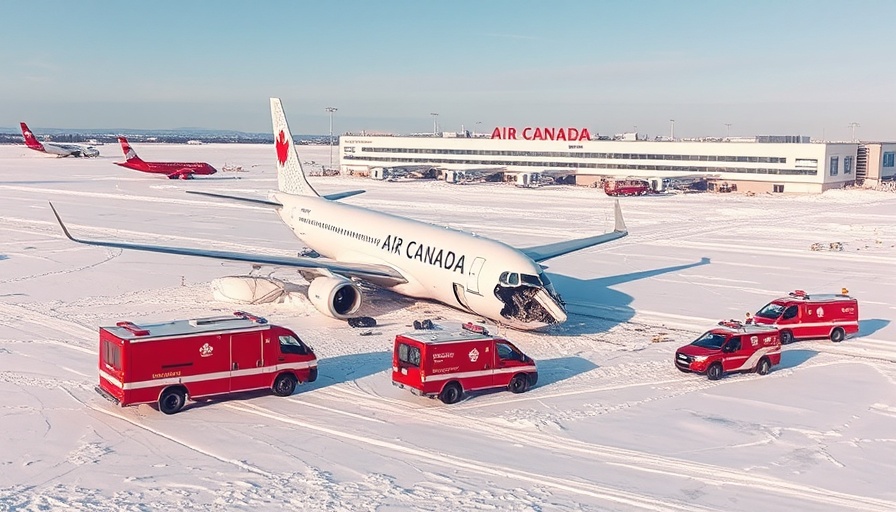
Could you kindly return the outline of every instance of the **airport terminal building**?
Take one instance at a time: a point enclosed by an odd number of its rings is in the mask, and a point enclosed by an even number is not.
[[[339,138],[340,170],[344,172],[370,172],[377,168],[388,168],[430,166],[444,170],[502,169],[508,173],[533,173],[555,175],[575,175],[575,184],[588,186],[607,178],[633,177],[656,181],[665,178],[705,176],[710,190],[723,184],[734,185],[740,192],[773,193],[817,193],[865,181],[894,179],[896,143],[875,143],[809,142],[808,137],[773,136],[715,141],[678,141],[614,140],[592,140],[587,129],[567,128],[500,127],[487,137],[452,136],[377,136],[344,135]]]

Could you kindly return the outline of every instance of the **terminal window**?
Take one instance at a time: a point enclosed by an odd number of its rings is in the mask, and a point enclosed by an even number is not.
[[[838,156],[834,156],[830,158],[830,176],[834,176],[838,175],[839,171],[839,158]]]
[[[894,167],[894,164],[896,164],[896,152],[883,152],[883,167]]]
[[[844,174],[850,174],[852,173],[853,165],[853,157],[851,156],[845,156],[844,159],[844,167],[843,165]]]

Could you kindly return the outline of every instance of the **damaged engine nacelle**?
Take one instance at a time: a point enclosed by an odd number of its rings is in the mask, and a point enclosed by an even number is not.
[[[308,289],[308,296],[311,303],[322,313],[338,319],[344,319],[354,314],[359,308],[361,304],[361,290],[357,285],[347,278],[335,276],[317,277],[312,280]]]

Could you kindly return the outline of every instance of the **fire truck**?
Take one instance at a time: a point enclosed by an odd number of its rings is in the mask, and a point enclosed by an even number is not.
[[[605,193],[610,196],[627,196],[646,195],[651,191],[649,181],[640,179],[611,179],[604,182],[603,188]]]
[[[313,382],[317,376],[317,360],[312,348],[306,344],[291,330],[271,324],[264,318],[239,311],[232,315],[141,325],[126,321],[99,329],[99,385],[95,388],[100,394],[120,406],[153,403],[165,414],[173,414],[182,409],[187,400],[249,390],[270,389],[278,396],[290,396],[299,382]]]
[[[859,330],[858,315],[858,304],[856,299],[848,295],[848,290],[844,288],[839,294],[808,294],[802,290],[796,290],[781,298],[771,301],[747,320],[755,324],[772,326],[780,330],[781,343],[786,344],[798,339],[829,338],[834,342],[840,342],[849,336],[857,334]]]
[[[467,322],[459,329],[439,331],[419,330],[396,336],[394,343],[392,377],[392,384],[402,388],[408,388],[412,393],[433,398],[438,397],[443,403],[450,404],[458,402],[466,392],[495,388],[505,388],[514,393],[523,393],[536,384],[538,377],[536,363],[506,339],[490,335],[485,327]]]
[[[732,320],[719,322],[719,326],[706,332],[691,343],[676,350],[674,361],[676,368],[683,372],[705,373],[710,380],[719,380],[725,373],[739,371],[754,371],[762,376],[770,372],[771,367],[780,363],[781,355],[781,344],[778,330],[772,327],[747,324]]]

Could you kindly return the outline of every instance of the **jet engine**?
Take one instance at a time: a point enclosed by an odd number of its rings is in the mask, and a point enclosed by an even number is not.
[[[358,310],[361,304],[361,289],[349,279],[338,276],[329,276],[327,277],[317,277],[312,280],[308,289],[308,296],[311,303],[322,313],[335,318],[342,319],[348,318]]]

